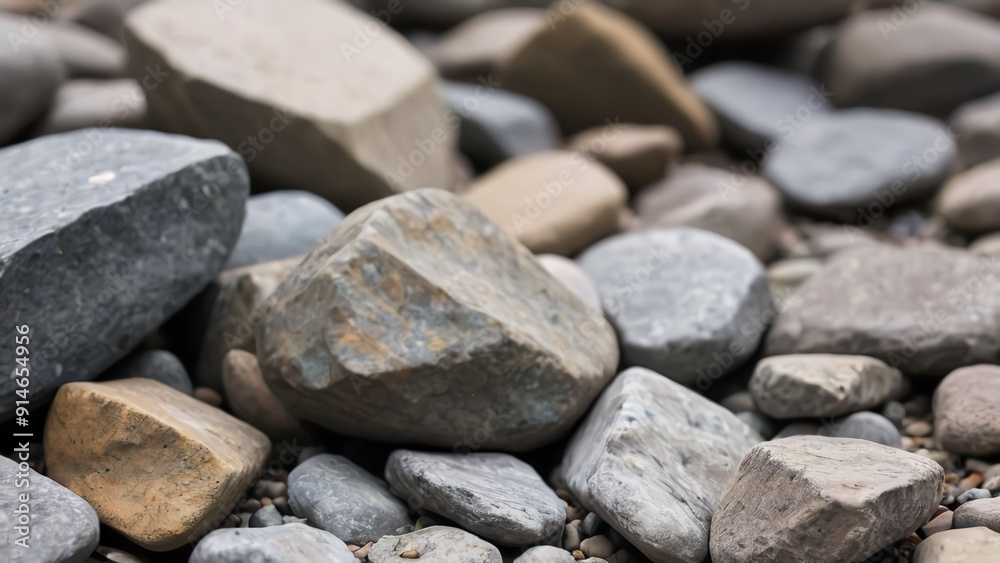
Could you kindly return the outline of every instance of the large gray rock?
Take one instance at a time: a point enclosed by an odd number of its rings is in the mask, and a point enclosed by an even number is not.
[[[750,251],[728,239],[710,232],[689,228],[646,230],[612,237],[590,247],[578,259],[578,263],[597,285],[607,316],[618,332],[626,364],[650,368],[684,384],[706,387],[715,379],[739,366],[755,351],[774,311],[764,268]]]
[[[38,563],[42,562],[83,563],[99,543],[99,521],[94,509],[83,499],[61,485],[29,468],[26,463],[21,470],[16,462],[0,455],[0,547],[0,560],[10,563]],[[18,520],[27,517],[27,523]]]
[[[255,528],[224,528],[213,531],[200,540],[190,556],[189,563],[357,563],[358,560],[342,540],[329,533],[298,522],[283,525]]]
[[[288,478],[289,505],[296,516],[309,519],[312,523],[349,543],[361,545],[395,532],[398,528],[412,524],[407,506],[392,494],[385,482],[372,475],[346,458],[331,454],[319,454],[308,459],[293,469]]]
[[[385,536],[369,549],[368,557],[371,563],[407,563],[415,557],[402,555],[414,551],[418,554],[419,559],[435,563],[502,563],[501,553],[496,547],[465,531],[455,528],[443,526],[433,526],[399,536]]]
[[[701,562],[708,554],[709,524],[727,482],[746,452],[761,438],[727,409],[658,374],[642,368],[632,368],[621,373],[604,392],[570,442],[563,458],[562,469],[569,488],[584,506],[596,513],[656,563],[682,561]]]
[[[866,441],[812,436],[796,436],[760,444],[751,450],[743,460],[736,475],[731,479],[711,525],[711,556],[714,563],[742,563],[748,561],[860,561],[913,532],[931,516],[941,500],[942,468],[930,459]]]
[[[67,381],[91,379],[128,353],[138,342],[194,296],[220,270],[237,238],[243,218],[249,178],[241,158],[220,143],[145,131],[88,129],[29,141],[0,151],[0,169],[4,170],[6,191],[0,202],[0,214],[6,218],[0,225],[0,306],[9,320],[0,349],[0,364],[14,365],[14,326],[29,325],[31,332],[31,394],[39,400]],[[4,401],[0,409],[0,418],[8,417],[13,406],[14,379],[5,378],[0,384]]]
[[[38,28],[32,25],[25,25],[23,20],[12,15],[0,12],[0,34],[4,39],[0,44],[0,100],[0,145],[7,143],[23,128],[42,113],[52,100],[65,76],[65,70],[53,46],[46,37],[39,37]],[[29,38],[25,36],[24,29],[33,30],[36,34]]]
[[[1000,365],[975,365],[960,368],[952,372],[941,382],[935,391],[933,400],[935,441],[939,448],[951,452],[980,457],[1000,454]]]
[[[956,152],[954,140],[943,124],[930,117],[893,110],[860,108],[819,115],[805,123],[791,139],[780,143],[770,152],[763,166],[763,173],[784,195],[790,204],[811,213],[854,222],[858,226],[864,226],[881,217],[890,206],[929,196],[947,176]]]
[[[344,434],[385,441],[422,443],[468,451],[481,448],[525,450],[543,445],[567,433],[611,376],[617,364],[618,352],[612,328],[543,269],[529,252],[469,204],[443,190],[425,189],[390,197],[353,212],[274,292],[273,305],[257,334],[257,355],[265,380],[292,413]]]
[[[503,545],[518,546],[556,543],[561,536],[566,518],[565,504],[547,485],[530,465],[508,454],[495,453],[442,454],[397,450],[388,459],[385,476],[394,493],[422,508],[444,516],[479,536]]]
[[[1000,357],[1000,344],[996,337],[1000,330],[1000,256],[976,256],[963,252],[928,246],[902,248],[878,246],[870,248],[844,251],[830,258],[823,268],[802,285],[778,317],[767,338],[766,351],[768,355],[803,353],[856,354],[878,358],[910,375],[942,376],[959,367],[979,363],[995,363]]]

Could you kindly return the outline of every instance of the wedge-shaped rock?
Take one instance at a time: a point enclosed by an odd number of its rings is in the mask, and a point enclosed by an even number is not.
[[[603,393],[567,447],[562,466],[566,480],[571,490],[586,507],[595,512],[656,563],[700,562],[708,555],[709,524],[727,482],[748,450],[762,439],[727,409],[656,373],[642,368],[633,368],[621,373]]]
[[[901,372],[878,359],[862,356],[821,354],[794,354],[767,358],[760,361],[755,368],[749,387],[758,408],[771,417],[781,419],[834,417],[872,408],[886,401],[902,384]]]
[[[568,432],[613,373],[619,357],[613,331],[605,321],[548,274],[531,254],[470,204],[442,190],[427,189],[399,195],[371,204],[349,215],[275,291],[273,308],[258,332],[257,354],[266,382],[293,413],[341,433],[377,440],[423,443],[461,449],[497,448],[527,450],[547,443]]]
[[[438,563],[502,563],[501,553],[496,547],[461,529],[444,526],[432,526],[400,536],[385,536],[370,548],[368,557],[371,563],[404,563],[413,559],[413,552],[418,553],[417,558]]]
[[[743,460],[736,475],[731,479],[711,525],[711,557],[715,563],[731,563],[752,561],[860,561],[913,532],[931,516],[941,500],[943,468],[931,459],[864,440],[810,436],[795,436],[757,445]]]
[[[193,552],[188,563],[359,563],[343,541],[329,533],[300,523],[291,523],[286,525],[258,528],[220,529],[211,533],[201,540]]]
[[[102,522],[120,532],[136,544],[155,551],[172,550],[216,528],[248,487],[256,480],[271,449],[266,435],[228,414],[152,379],[134,378],[101,383],[79,382],[64,384],[54,399],[46,422],[44,445],[49,476],[91,503]]]
[[[302,189],[322,195],[345,211],[400,191],[426,186],[450,188],[457,177],[454,153],[456,139],[435,88],[434,67],[390,27],[344,3],[321,0],[290,0],[281,4],[266,0],[246,0],[219,16],[217,5],[199,0],[173,0],[146,4],[128,14],[125,36],[129,51],[129,74],[140,81],[153,74],[157,86],[147,90],[150,120],[157,128],[221,140],[244,155],[257,183],[283,189]]]

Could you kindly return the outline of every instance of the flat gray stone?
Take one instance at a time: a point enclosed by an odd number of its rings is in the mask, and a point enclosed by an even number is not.
[[[37,32],[38,28],[25,24],[21,17],[0,12],[0,34],[4,39],[0,44],[0,94],[0,145],[7,143],[27,125],[42,113],[52,100],[65,77],[65,70],[54,47],[46,37],[25,37],[23,28],[33,29]]]
[[[882,415],[868,411],[863,411],[852,414],[844,419],[831,424],[829,428],[823,427],[826,433],[832,432],[835,437],[842,438],[849,438],[865,440],[896,448],[902,448],[901,437],[897,428],[892,422]]]
[[[774,312],[769,288],[762,264],[749,250],[722,236],[692,227],[648,230],[615,236],[591,246],[578,259],[578,263],[599,288],[606,314],[618,333],[626,365],[647,367],[676,381],[705,388],[716,379],[742,364],[755,350]]]
[[[89,129],[37,139],[0,150],[0,169],[5,171],[5,194],[0,200],[0,213],[6,218],[0,226],[0,307],[11,321],[0,347],[0,364],[14,364],[14,326],[30,325],[32,340],[32,396],[40,400],[66,381],[90,380],[128,353],[141,339],[189,301],[221,269],[239,233],[249,186],[245,165],[239,156],[220,143],[147,131]],[[14,379],[0,381],[0,419],[7,418],[13,408]]]
[[[361,545],[393,533],[399,528],[413,523],[408,514],[408,508],[401,500],[392,495],[387,484],[342,456],[330,454],[321,454],[312,457],[296,467],[289,475],[288,484],[289,505],[296,516],[304,518],[348,543]]]
[[[658,374],[643,368],[631,368],[619,374],[601,396],[568,445],[562,463],[562,470],[570,489],[583,505],[594,512],[656,563],[683,561],[701,562],[708,554],[709,524],[727,482],[748,450],[762,438],[723,407]]]
[[[157,380],[187,395],[192,395],[193,389],[191,381],[181,361],[171,352],[164,350],[146,350],[131,355],[111,368],[106,375],[108,380],[141,377]]]
[[[0,543],[0,560],[10,563],[37,563],[42,562],[83,563],[99,544],[99,522],[96,512],[87,502],[66,488],[29,468],[25,473],[19,470],[18,463],[0,455]],[[18,530],[20,514],[16,510],[24,511],[29,520],[25,530]]]
[[[444,526],[433,526],[399,536],[385,536],[371,547],[368,556],[371,563],[405,563],[413,560],[413,557],[402,557],[401,554],[411,551],[417,551],[420,560],[436,563],[502,563],[501,553],[496,547],[463,530]]]
[[[970,528],[982,526],[1000,534],[1000,497],[991,498],[971,500],[962,504],[954,511],[953,528]]]
[[[508,546],[521,546],[545,543],[554,545],[561,537],[566,517],[564,504],[530,465],[508,454],[495,453],[442,454],[395,450],[386,464],[385,477],[394,492],[414,505],[444,516],[481,537]]]
[[[213,531],[200,540],[191,555],[188,563],[359,563],[344,542],[329,533],[300,523],[291,523],[282,525],[259,528],[226,528]]]

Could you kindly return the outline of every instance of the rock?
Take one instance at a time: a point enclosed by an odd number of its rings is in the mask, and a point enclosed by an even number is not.
[[[822,268],[824,261],[814,258],[793,258],[772,262],[767,268],[767,275],[772,291],[775,302],[784,302],[807,280]]]
[[[89,504],[74,493],[48,478],[36,472],[25,463],[20,466],[13,460],[0,456],[0,541],[0,559],[12,563],[33,563],[51,561],[70,563],[83,563],[99,543],[99,524],[97,515]],[[19,522],[20,515],[26,515],[28,523]]]
[[[993,365],[976,365],[960,368],[950,373],[938,386],[933,398],[935,441],[941,449],[951,452],[976,456],[988,456],[1000,454],[1000,367]]]
[[[972,528],[981,526],[1000,533],[1000,497],[971,500],[958,507],[954,513],[953,528]]]
[[[691,74],[691,86],[713,112],[718,120],[723,140],[732,146],[745,150],[751,157],[767,154],[756,149],[769,148],[776,141],[792,139],[800,127],[814,116],[830,110],[829,92],[814,84],[808,76],[742,61],[728,61],[710,65]]]
[[[31,394],[39,401],[66,381],[92,379],[123,356],[196,294],[220,269],[239,233],[248,186],[247,171],[237,155],[219,143],[150,132],[90,129],[45,137],[0,150],[0,169],[5,171],[7,190],[0,202],[0,211],[7,219],[0,227],[0,308],[14,319],[29,319],[33,344]],[[0,419],[12,416],[14,379],[4,379],[0,386],[5,401],[0,408]],[[13,325],[8,339],[0,343],[0,363],[14,364]]]
[[[574,551],[579,549],[583,537],[582,526],[582,522],[579,520],[574,520],[565,525],[562,546],[568,551]],[[568,505],[567,509],[571,508]]]
[[[1000,232],[996,233],[991,233],[980,237],[973,241],[967,249],[970,253],[984,255],[996,254],[1000,253]]]
[[[305,430],[300,421],[294,417],[268,387],[263,378],[255,356],[242,350],[234,349],[227,353],[222,362],[222,380],[227,402],[233,413],[239,418],[251,424],[276,441],[298,439],[298,443],[308,442],[309,432]]]
[[[113,380],[141,377],[155,380],[165,384],[187,395],[192,395],[193,391],[192,384],[182,363],[174,354],[165,350],[146,350],[132,355],[117,364],[108,371],[107,378]]]
[[[772,439],[776,440],[793,436],[804,436],[818,435],[821,430],[819,423],[811,421],[801,421],[788,424],[777,433]]]
[[[897,428],[901,428],[903,426],[905,415],[905,408],[903,404],[894,400],[886,402],[880,412],[880,414],[892,422]]]
[[[744,455],[761,438],[726,409],[658,374],[642,368],[632,368],[619,374],[601,396],[567,447],[562,465],[570,490],[589,509],[597,514],[654,562],[683,561],[701,561],[708,553],[709,523],[727,481]],[[673,428],[668,434],[662,428]]]
[[[606,558],[611,556],[614,552],[614,548],[610,540],[606,537],[602,535],[597,535],[583,540],[581,543],[581,551],[588,557],[595,557]]]
[[[321,454],[310,458],[292,470],[288,477],[289,504],[296,516],[309,519],[312,523],[329,532],[346,542],[360,545],[391,534],[400,527],[412,524],[406,505],[392,495],[387,484],[344,457],[330,454]]]
[[[438,563],[502,563],[502,558],[498,549],[474,535],[459,529],[445,526],[435,526],[417,531],[397,536],[386,536],[381,539],[370,549],[368,557],[371,563],[400,563],[417,558]]]
[[[491,11],[513,8],[526,7],[542,8],[549,4],[550,0],[478,0],[474,2],[463,0],[426,0],[412,5],[390,0],[368,0],[368,7],[374,10],[375,15],[384,21],[390,16],[392,25],[410,25],[428,28],[446,28]]]
[[[347,435],[385,441],[419,443],[467,451],[480,448],[526,450],[545,445],[569,431],[614,372],[619,355],[612,328],[546,272],[530,253],[468,203],[441,190],[427,189],[388,198],[351,214],[274,293],[271,309],[258,332],[257,355],[266,382],[292,413]]]
[[[578,263],[597,285],[607,316],[617,330],[626,365],[647,367],[683,384],[707,388],[714,380],[742,364],[756,349],[773,312],[769,288],[760,262],[746,249],[721,236],[692,228],[650,229],[616,236],[589,247],[578,259]]]
[[[718,128],[710,112],[692,91],[657,39],[639,23],[624,15],[596,3],[583,3],[574,8],[554,25],[540,27],[502,62],[497,74],[504,88],[537,99],[552,110],[564,132],[572,134],[591,127],[604,125],[607,118],[629,123],[673,126],[682,136],[689,149],[710,149],[718,141]]]
[[[718,403],[735,414],[742,412],[753,412],[758,410],[750,391],[739,391],[728,396]]]
[[[913,556],[913,563],[990,563],[995,562],[997,552],[1000,548],[1000,534],[983,527],[976,527],[967,529],[951,530],[937,534],[920,542]]]
[[[220,529],[210,533],[197,544],[188,563],[246,563],[252,561],[256,563],[314,563],[320,561],[334,563],[359,563],[343,542],[331,534],[300,523],[292,523],[279,526],[241,529]]]
[[[737,419],[743,422],[749,427],[766,440],[770,439],[779,431],[773,421],[760,413],[753,411],[744,411],[736,414]]]
[[[602,163],[618,175],[633,192],[661,179],[676,165],[684,148],[684,143],[679,133],[671,127],[660,125],[621,124],[616,129],[605,126],[590,128],[579,133],[567,142],[567,150],[579,152]]]
[[[138,378],[99,383],[77,382],[64,384],[54,399],[46,421],[44,445],[49,476],[90,502],[103,522],[145,549],[165,551],[177,548],[219,525],[260,471],[270,451],[270,443],[264,434],[224,412],[151,379]]]
[[[906,434],[910,436],[923,437],[930,436],[933,432],[933,427],[928,421],[917,421],[906,425],[904,430]]]
[[[306,190],[323,196],[345,211],[400,191],[426,186],[451,188],[458,176],[454,154],[455,138],[436,90],[434,67],[401,37],[375,19],[342,2],[299,0],[279,5],[269,0],[244,0],[220,20],[213,4],[195,0],[173,0],[146,4],[130,12],[125,28],[130,75],[138,79],[153,69],[161,85],[146,92],[151,122],[159,129],[219,139],[236,149],[247,161],[256,186]],[[183,27],[183,36],[171,31]]]
[[[452,118],[461,121],[459,148],[476,163],[486,168],[492,167],[507,159],[536,152],[554,150],[561,142],[559,129],[550,111],[542,104],[530,98],[498,89],[484,90],[482,85],[470,85],[445,81],[441,86],[442,97],[449,105]]]
[[[862,106],[889,107],[936,115],[946,115],[963,103],[993,93],[1000,88],[1000,26],[992,19],[938,3],[930,3],[902,16],[906,19],[900,24],[900,17],[891,10],[858,11],[842,25],[829,51],[825,70],[825,83],[834,92],[833,99],[838,106]],[[942,48],[926,49],[927,43],[939,44]]]
[[[107,561],[114,563],[145,563],[143,560],[124,551],[114,548],[99,545],[95,552],[105,557]]]
[[[127,13],[135,7],[149,0],[73,0],[59,4],[66,8],[57,15],[62,19],[71,21],[99,32],[117,41],[121,41],[123,21]]]
[[[276,506],[272,504],[264,506],[253,514],[249,521],[249,528],[258,528],[283,525],[283,519]]]
[[[206,387],[194,387],[192,394],[193,397],[198,400],[213,407],[221,408],[223,401],[222,397],[216,390]]]
[[[287,190],[251,196],[246,203],[246,216],[240,236],[225,268],[227,270],[260,263],[276,261],[301,256],[307,253],[343,220],[343,213],[324,199],[307,192]]]
[[[551,546],[537,546],[529,549],[515,559],[513,563],[576,563],[576,560],[569,551]]]
[[[627,200],[627,188],[612,172],[602,165],[588,160],[578,153],[547,151],[509,160],[477,179],[461,197],[478,207],[489,218],[533,252],[571,255],[617,230],[618,217]]]
[[[601,311],[600,295],[590,278],[577,266],[575,262],[562,256],[550,254],[537,255],[538,261],[550,275],[561,283],[574,295],[595,311]]]
[[[415,506],[441,515],[481,537],[508,546],[555,544],[560,539],[565,521],[564,501],[560,500],[530,465],[508,454],[496,453],[441,454],[396,450],[390,456],[386,466],[385,477],[394,492]]]
[[[947,510],[934,517],[920,528],[920,529],[926,537],[938,533],[952,529],[953,521],[954,512]]]
[[[730,481],[711,525],[711,556],[715,563],[741,562],[755,560],[794,561],[835,561],[860,560],[915,531],[938,507],[943,470],[934,462],[916,455],[870,442],[849,439],[798,436],[760,444],[749,452]]]
[[[995,336],[1000,330],[1000,287],[996,283],[994,257],[976,257],[965,253],[932,246],[895,247],[879,246],[840,252],[828,260],[822,269],[801,286],[792,301],[782,310],[768,335],[766,349],[768,355],[799,353],[857,354],[878,358],[910,375],[942,376],[959,367],[982,362],[994,362],[1000,352]]]
[[[1000,190],[996,187],[1000,178],[1000,160],[995,160],[977,166],[970,170],[952,177],[941,190],[938,200],[938,206],[941,214],[951,226],[958,230],[976,232],[1000,230]]]
[[[584,534],[589,537],[595,536],[599,534],[605,526],[605,524],[598,514],[590,511],[584,519],[581,526]]]
[[[857,108],[815,117],[801,126],[792,140],[779,143],[770,153],[763,165],[763,175],[780,190],[790,204],[810,213],[853,222],[860,227],[869,226],[892,205],[928,197],[947,176],[956,152],[954,141],[941,123],[930,117],[892,110]]]
[[[957,504],[961,505],[973,500],[990,499],[992,495],[990,491],[986,489],[976,488],[972,488],[961,493],[956,500]]]
[[[104,35],[84,27],[69,22],[51,21],[43,29],[43,33],[53,46],[58,57],[66,69],[70,78],[117,78],[125,72],[126,52],[120,44]]]
[[[649,187],[638,194],[634,203],[641,228],[689,226],[713,232],[734,240],[747,247],[763,262],[772,258],[776,251],[781,220],[781,199],[776,189],[764,179],[756,176],[746,176],[699,164],[685,164],[672,173],[662,182]]]
[[[66,82],[60,87],[52,104],[43,116],[31,129],[31,134],[36,137],[66,132],[89,127],[146,128],[146,102],[141,88],[137,82],[131,79],[102,80],[78,79]]]
[[[479,77],[485,77],[496,71],[504,59],[517,50],[546,24],[545,10],[534,8],[511,8],[487,11],[472,17],[451,29],[425,52],[443,77],[475,82]]]
[[[9,142],[27,125],[48,108],[65,76],[65,70],[53,45],[45,37],[36,37],[29,41],[22,36],[23,19],[0,12],[0,35],[7,39],[0,47],[0,74],[3,78],[0,89],[0,146]]]
[[[797,354],[765,358],[757,364],[750,382],[750,390],[759,409],[771,417],[781,419],[834,417],[872,408],[886,401],[902,384],[901,372],[874,358],[861,356],[818,354]]]
[[[970,168],[1000,157],[1000,93],[969,102],[959,107],[949,120],[949,129],[953,132],[957,146],[957,159],[962,168]]]
[[[893,423],[884,417],[876,413],[868,411],[861,411],[853,414],[833,425],[834,436],[840,438],[849,438],[865,440],[896,448],[902,448],[901,438],[899,432]]]

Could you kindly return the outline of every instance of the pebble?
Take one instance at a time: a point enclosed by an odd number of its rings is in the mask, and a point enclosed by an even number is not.
[[[106,377],[111,380],[124,379],[135,377],[143,377],[161,382],[187,395],[193,395],[192,384],[182,363],[174,354],[165,350],[145,350],[129,356],[111,368],[107,372]]]
[[[995,94],[965,103],[956,110],[949,120],[949,128],[954,133],[958,155],[957,160],[962,168],[971,168],[1000,157],[1000,94]]]
[[[865,440],[896,448],[903,448],[899,432],[893,423],[884,417],[876,413],[868,411],[863,411],[852,414],[835,425],[836,430],[834,436],[841,438],[851,438]]]
[[[59,59],[65,68],[70,78],[116,78],[121,76],[125,71],[126,53],[121,44],[104,35],[80,25],[69,22],[56,20],[47,22],[42,33],[52,45]]]
[[[299,439],[299,442],[309,442],[309,434],[300,421],[291,414],[266,384],[258,366],[256,356],[242,350],[231,350],[224,358],[222,364],[222,379],[227,403],[234,414],[241,419],[251,424],[276,441]],[[268,493],[269,497],[274,498],[282,494]]]
[[[1000,534],[983,527],[951,530],[939,533],[920,542],[914,553],[912,563],[995,563],[997,554],[1000,550]]]
[[[628,124],[622,124],[615,130],[609,130],[608,126],[594,127],[583,131],[573,136],[567,143],[567,150],[578,152],[603,164],[618,175],[633,192],[661,179],[676,166],[684,147],[684,143],[679,133],[670,126]]]
[[[276,506],[272,505],[264,506],[258,510],[250,517],[249,524],[249,528],[257,528],[283,525],[283,519]]]
[[[1000,232],[983,235],[975,239],[967,248],[970,253],[982,255],[1000,254]]]
[[[806,281],[822,268],[823,261],[815,258],[794,258],[774,261],[769,264],[766,271],[770,284],[775,302],[783,303]]]
[[[963,503],[954,511],[954,528],[972,528],[982,526],[996,532],[1000,532],[1000,497],[995,498],[984,498],[969,500]]]
[[[881,409],[880,414],[889,420],[898,428],[903,427],[903,422],[906,415],[905,406],[901,403],[894,400],[890,400],[885,403]]]
[[[377,541],[370,550],[368,556],[371,563],[388,563],[417,558],[438,563],[503,563],[500,551],[492,545],[467,532],[456,528],[444,526],[435,526],[398,536],[388,535]],[[412,552],[407,557],[406,552]]]
[[[8,143],[27,125],[44,112],[54,98],[59,87],[65,78],[65,70],[51,41],[46,38],[36,38],[31,41],[11,41],[11,38],[22,39],[22,18],[0,11],[0,35],[8,39],[0,45],[0,76],[4,76],[0,89],[0,145]],[[7,163],[2,163],[9,180],[14,185],[14,176],[10,174],[16,170]],[[10,218],[10,214],[4,210],[4,216]],[[4,160],[0,152],[0,161]]]
[[[923,437],[930,436],[933,432],[933,427],[929,422],[923,421],[917,421],[907,425],[904,429],[905,434],[910,435],[908,436]]]
[[[188,563],[247,563],[251,562],[272,563],[314,563],[318,562],[341,563],[359,563],[354,555],[341,540],[329,533],[300,523],[291,523],[283,525],[254,528],[220,529],[212,532],[199,541],[191,555]]]
[[[192,392],[192,396],[202,402],[213,407],[221,408],[223,401],[222,397],[216,390],[206,387],[195,387]]]
[[[800,421],[793,422],[783,427],[777,434],[773,436],[773,440],[794,436],[807,435],[816,435],[820,434],[821,428],[818,423],[811,421]]]
[[[1000,160],[991,160],[950,178],[941,190],[937,203],[939,211],[949,225],[958,230],[976,232],[995,231],[1000,228],[1000,190],[997,186],[1000,181]]]
[[[576,559],[571,552],[579,548],[570,549],[568,546],[563,549],[551,546],[536,546],[527,550],[515,559],[512,563],[576,563]]]
[[[920,528],[926,538],[934,534],[952,529],[953,523],[954,512],[948,510],[932,518]]]
[[[440,74],[446,78],[476,82],[479,77],[488,76],[497,70],[502,62],[543,27],[547,25],[545,17],[545,10],[537,8],[510,8],[491,10],[471,17],[443,34],[425,53],[437,68]]]
[[[758,412],[750,411],[736,413],[737,418],[743,422],[749,427],[766,440],[770,440],[777,434],[778,430],[774,422],[764,415]]]
[[[989,490],[977,488],[973,488],[963,492],[956,498],[956,502],[960,505],[973,500],[982,499],[988,499],[993,496]]]
[[[589,512],[582,522],[582,529],[585,535],[589,537],[597,535],[605,525],[598,514],[594,512]]]
[[[582,524],[580,520],[574,520],[565,526],[563,534],[562,547],[568,551],[574,551],[579,549],[583,537],[583,533],[581,529]]]
[[[590,279],[575,262],[562,256],[551,254],[542,254],[536,256],[539,262],[548,272],[574,295],[595,311],[601,312],[601,305],[600,296],[596,288]]]
[[[1000,366],[982,364],[960,368],[950,373],[938,386],[933,399],[935,441],[945,451],[975,456],[988,456],[1000,454]]]
[[[728,396],[718,403],[732,412],[737,414],[741,412],[758,410],[752,395],[749,391],[740,391]]]
[[[606,558],[611,556],[614,552],[614,548],[610,540],[606,537],[602,535],[597,535],[584,539],[581,543],[580,549],[586,557],[597,557]]]
[[[65,82],[59,89],[51,105],[44,114],[30,129],[30,134],[35,137],[67,132],[79,129],[98,127],[106,128],[110,127],[136,129],[147,128],[147,109],[143,91],[138,83],[131,79],[124,78],[111,80],[77,79]]]

